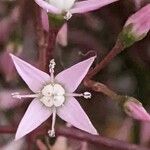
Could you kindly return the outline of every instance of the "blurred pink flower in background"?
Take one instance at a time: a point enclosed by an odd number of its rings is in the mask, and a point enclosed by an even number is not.
[[[17,141],[13,141],[13,140],[6,145],[0,148],[2,150],[21,150],[24,149],[22,148],[26,146],[24,146],[25,144],[25,140],[23,139],[21,139]]]
[[[128,97],[130,98],[125,102],[124,107],[126,113],[131,117],[138,120],[145,121],[150,121],[150,115],[145,109],[139,101],[132,97]]]
[[[140,137],[140,142],[142,145],[149,146],[150,144],[150,122],[142,122],[141,124]]]
[[[74,97],[79,97],[90,98],[91,96],[90,92],[85,92],[82,94],[73,93],[77,88],[87,73],[95,58],[96,57],[92,57],[73,66],[61,72],[54,78],[54,69],[55,63],[53,59],[50,63],[50,76],[46,73],[41,71],[22,60],[15,56],[11,54],[12,59],[19,74],[23,79],[29,87],[35,94],[27,95],[14,94],[12,97],[21,99],[22,98],[34,98],[34,99],[29,106],[24,116],[21,121],[17,130],[16,136],[16,140],[24,136],[36,128],[46,120],[53,114],[52,119],[52,128],[50,132],[49,131],[50,136],[54,136],[55,132],[54,129],[56,114],[57,113],[59,117],[76,127],[92,134],[98,134],[88,117],[77,101]]]
[[[16,74],[14,71],[14,67],[13,62],[10,57],[8,52],[6,51],[5,51],[1,53],[0,56],[0,72],[4,77],[7,82],[11,81],[12,79],[13,81]]]
[[[11,93],[13,93],[16,91],[14,90],[8,90],[4,89],[6,90],[1,90],[0,93],[0,110],[4,110],[5,111],[9,109],[11,109],[22,104],[24,102],[20,100],[21,101],[15,100],[17,99],[12,99]],[[17,89],[18,92],[25,93],[29,93],[29,91],[21,89]]]
[[[15,8],[14,8],[10,16],[1,20],[0,23],[0,43],[6,42],[8,39],[10,35],[13,30],[13,29],[15,26],[15,25],[17,22],[19,18],[19,12],[17,7]]]
[[[35,0],[36,3],[46,11],[51,13],[54,14],[62,14],[66,20],[70,19],[72,15],[72,14],[79,13],[85,13],[91,11],[96,10],[104,6],[114,2],[118,0],[86,0],[77,2],[74,0],[46,0],[48,1],[40,0]]]
[[[143,0],[134,0],[135,8],[138,9],[140,8]]]
[[[125,24],[124,28],[129,28],[130,35],[131,33],[137,40],[140,39],[141,39],[146,36],[147,32],[148,33],[150,29],[150,4],[147,4],[146,6],[142,8],[134,14],[128,18],[127,22]]]

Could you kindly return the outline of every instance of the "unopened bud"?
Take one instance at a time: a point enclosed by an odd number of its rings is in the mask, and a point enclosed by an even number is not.
[[[121,41],[124,46],[124,47],[128,47],[130,46],[137,41],[141,40],[142,39],[146,36],[150,29],[150,4],[147,5],[128,18],[128,20],[127,20],[123,29],[119,36],[119,40]]]
[[[140,120],[146,121],[150,121],[150,115],[145,109],[142,105],[143,104],[136,99],[132,97],[126,97],[128,98],[126,102],[124,104],[124,109],[126,113],[126,114],[135,119]]]

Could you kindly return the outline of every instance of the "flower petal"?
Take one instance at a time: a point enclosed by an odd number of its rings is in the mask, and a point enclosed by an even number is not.
[[[49,23],[48,16],[47,12],[43,9],[41,9],[41,15],[42,25],[45,31],[48,32],[49,30]]]
[[[72,13],[85,13],[91,11],[96,10],[100,8],[113,2],[117,1],[119,0],[88,0],[84,1],[76,2],[74,6],[70,11]]]
[[[58,109],[57,112],[58,116],[67,122],[71,124],[77,128],[78,128],[87,132],[93,134],[97,135],[98,134],[96,130],[92,124],[90,120],[84,111],[81,107],[77,100],[73,97],[69,98],[71,99],[67,99],[63,106]]]
[[[52,113],[51,110],[44,106],[38,99],[34,99],[29,106],[18,127],[17,132],[15,138],[15,140],[17,140],[21,138],[32,131],[39,126],[46,120],[49,118]]]
[[[44,72],[43,72],[36,68],[26,62],[11,54],[9,55],[11,56],[17,70],[19,74],[29,87],[32,91],[36,93],[37,92],[48,82],[50,81],[50,76]]]
[[[42,8],[48,12],[55,14],[60,14],[61,12],[61,10],[60,10],[52,5],[51,5],[47,2],[43,0],[35,0],[36,3]]]
[[[63,84],[66,89],[70,92],[74,92],[81,82],[87,73],[95,58],[95,57],[96,56],[92,57],[79,63],[78,63],[75,65],[61,72],[56,76],[56,80],[60,83]]]
[[[57,35],[57,39],[56,39],[59,44],[63,46],[67,46],[68,42],[68,27],[66,22],[61,28],[58,33]]]

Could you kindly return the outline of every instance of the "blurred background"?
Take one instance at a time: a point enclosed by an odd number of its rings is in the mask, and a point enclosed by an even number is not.
[[[0,126],[17,126],[21,119],[31,100],[16,100],[11,98],[11,93],[17,91],[24,93],[30,92],[24,82],[18,75],[8,54],[10,52],[14,54],[37,67],[39,67],[37,37],[37,30],[35,17],[36,13],[36,5],[33,0],[0,0]],[[143,6],[150,2],[149,0],[121,0],[118,2],[111,4],[93,12],[80,15],[74,15],[68,22],[68,46],[63,46],[56,44],[54,54],[57,65],[56,71],[57,73],[70,66],[88,57],[92,54],[97,54],[97,58],[94,65],[102,60],[115,44],[118,35],[122,29],[125,22],[130,15],[134,13]],[[111,63],[95,76],[95,80],[105,84],[110,88],[120,94],[132,96],[140,100],[148,112],[150,112],[150,67],[150,33],[144,39],[138,42],[118,55]],[[78,99],[80,103],[90,118],[92,122],[101,135],[112,138],[143,145],[150,147],[150,123],[145,123],[128,118],[118,104],[102,94],[91,91],[92,95],[92,99],[90,100]],[[31,138],[27,138],[17,142],[12,142],[14,138],[14,134],[4,134],[0,133],[0,149],[7,150],[24,150],[29,149],[29,143],[32,150],[37,149],[37,145],[41,143],[50,149],[54,150],[92,150],[101,149],[101,148],[84,142],[68,139],[61,137],[51,139],[46,135],[40,134]],[[57,125],[66,125],[63,121],[58,118],[57,121]],[[81,84],[77,91],[85,91],[85,87]],[[61,147],[55,147],[61,145]]]

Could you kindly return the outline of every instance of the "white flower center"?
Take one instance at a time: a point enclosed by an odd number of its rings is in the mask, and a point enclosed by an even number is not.
[[[54,106],[57,107],[61,106],[65,101],[65,91],[63,87],[59,84],[57,83],[53,83],[55,84],[49,84],[45,86],[44,87],[41,92],[42,96],[42,98],[40,100],[45,106],[50,107]]]
[[[49,3],[54,6],[62,10],[63,11],[68,11],[74,4],[75,0],[47,0],[48,2]]]

